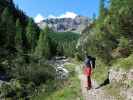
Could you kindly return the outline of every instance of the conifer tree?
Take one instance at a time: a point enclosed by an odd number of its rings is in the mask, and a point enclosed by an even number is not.
[[[33,52],[35,48],[37,41],[38,35],[37,37],[38,34],[36,30],[35,24],[33,20],[33,19],[30,18],[26,29],[26,35],[29,46],[29,49]]]
[[[10,12],[9,8],[5,8],[1,16],[1,26],[0,24],[1,29],[0,29],[2,37],[3,40],[0,40],[4,43],[3,44],[4,47],[12,49],[14,46],[14,37],[16,29],[15,30],[15,25],[13,21],[13,17]]]
[[[49,27],[47,26],[40,34],[39,38],[36,49],[35,50],[35,55],[39,57],[49,58],[50,56],[50,49],[48,37]]]
[[[16,50],[20,53],[22,53],[23,49],[23,45],[22,34],[22,27],[19,19],[17,19],[16,24],[16,31],[15,42]]]
[[[106,14],[106,11],[104,1],[106,0],[100,0],[100,4],[99,13],[99,17],[101,20],[105,18]]]

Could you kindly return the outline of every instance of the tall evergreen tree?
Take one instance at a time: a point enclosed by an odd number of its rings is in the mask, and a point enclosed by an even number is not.
[[[22,34],[22,27],[19,19],[17,19],[16,24],[16,31],[15,42],[16,50],[20,53],[22,53],[23,49],[23,45]]]
[[[2,38],[1,42],[4,43],[2,45],[7,48],[12,49],[14,46],[14,37],[16,29],[15,30],[15,25],[13,21],[13,17],[10,12],[9,8],[5,8],[1,16],[1,26],[0,24],[1,30],[0,28]]]
[[[105,3],[104,5],[105,1],[106,0],[100,0],[100,4],[99,13],[99,17],[100,19],[104,19],[106,15]]]
[[[29,47],[31,50],[33,52],[36,46],[38,37],[38,33],[37,33],[35,24],[33,20],[33,19],[30,18],[26,29],[26,36],[28,41]]]
[[[122,0],[124,1],[118,0],[111,0],[111,2],[109,12],[109,16],[108,21],[109,19],[108,23],[110,21],[109,29],[112,34],[116,34],[118,35],[117,37],[119,40],[120,36],[120,35],[124,35],[124,36],[129,38],[132,39],[133,35],[133,29],[132,31],[133,23],[133,1],[131,0]]]
[[[39,38],[36,49],[35,50],[35,55],[40,57],[49,58],[50,56],[50,49],[48,35],[49,30],[50,32],[48,25],[40,34]]]

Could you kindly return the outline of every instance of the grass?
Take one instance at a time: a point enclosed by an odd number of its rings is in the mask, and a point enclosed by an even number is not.
[[[120,90],[121,92],[120,88],[122,87],[122,84],[118,83],[112,83],[110,84],[105,87],[106,95],[109,95],[114,97],[118,99],[116,100],[125,100],[125,98],[120,95]]]
[[[105,87],[106,93],[115,97],[119,100],[125,100],[125,96],[124,98],[121,94],[120,96],[121,88],[122,88],[126,86],[126,88],[132,88],[133,86],[133,81],[131,80],[126,80],[126,83],[120,82],[115,82],[110,84]],[[132,62],[133,58],[133,54],[131,55],[130,56],[126,58],[122,58],[118,59],[115,61],[114,61],[112,66],[114,67],[112,68],[118,69],[122,69],[126,71],[127,71],[133,68],[133,60]]]
[[[80,92],[81,94],[80,87],[80,83],[78,79],[79,78],[73,77],[72,76],[69,80],[69,84],[66,85],[61,89],[57,91],[56,91],[49,96],[45,98],[45,100],[75,100],[79,98],[79,100],[82,100],[81,96]],[[43,96],[42,99],[39,100],[44,100],[44,97]]]
[[[100,84],[106,80],[107,79],[108,71],[108,67],[101,61],[99,60],[101,59],[97,59],[96,62],[96,66],[94,70],[93,68],[93,72],[92,77],[94,79]]]
[[[69,63],[71,64],[66,64],[65,67],[69,70],[70,74],[69,79],[64,81],[65,82],[61,82],[59,88],[53,91],[45,92],[40,93],[38,96],[32,98],[34,99],[31,100],[83,100],[82,95],[81,97],[81,92],[80,81],[77,76],[75,72],[75,70],[76,64],[73,64]]]
[[[113,67],[118,69],[121,68],[127,71],[131,69],[132,67],[133,69],[133,60],[132,62],[133,58],[133,54],[128,57],[126,58],[121,58],[115,61],[113,65]]]

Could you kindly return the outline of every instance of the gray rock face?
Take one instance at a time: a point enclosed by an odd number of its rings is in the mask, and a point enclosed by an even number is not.
[[[109,72],[109,79],[111,83],[115,82],[119,82],[125,85],[122,87],[121,88],[120,95],[125,97],[125,100],[133,100],[133,86],[129,86],[131,85],[130,82],[133,81],[133,69],[129,70],[130,71],[125,71],[121,69],[117,70],[115,69],[111,69]]]
[[[125,79],[125,78],[127,74],[128,73],[122,70],[123,69],[117,70],[111,69],[109,75],[109,79],[111,83],[114,82],[119,82]]]
[[[109,78],[110,82],[117,82],[124,81],[122,82],[126,81],[125,82],[129,80],[132,80],[133,82],[133,69],[129,70],[130,71],[125,71],[121,69],[117,70],[115,69],[111,69],[109,72]]]
[[[53,66],[54,64],[54,68],[56,71],[56,79],[59,80],[63,80],[68,79],[69,75],[69,71],[66,69],[64,65],[67,63],[69,63],[69,59],[64,56],[57,56],[52,59],[53,60],[48,61],[49,64]]]
[[[81,33],[80,32],[87,27],[90,22],[89,18],[81,16],[76,16],[74,19],[70,18],[64,18],[50,19],[43,20],[42,22],[38,23],[38,26],[43,29],[43,27],[44,29],[47,24],[53,31],[58,32],[64,32],[69,31]]]

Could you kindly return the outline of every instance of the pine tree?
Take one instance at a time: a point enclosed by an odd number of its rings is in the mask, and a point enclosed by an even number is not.
[[[3,44],[2,45],[6,48],[13,49],[14,47],[14,37],[16,29],[15,30],[15,25],[13,21],[13,17],[10,12],[9,8],[5,8],[1,16],[1,23],[0,27],[1,27],[0,31],[1,31],[2,38],[1,39],[3,40],[1,40]]]
[[[50,57],[50,48],[49,44],[48,35],[49,30],[48,25],[40,34],[39,38],[36,49],[35,50],[35,55],[39,57],[43,57],[47,59],[48,58]]]
[[[36,27],[34,22],[33,19],[30,18],[26,29],[26,35],[28,42],[30,50],[33,52],[36,46],[38,37],[38,32],[36,31]]]
[[[16,31],[15,42],[16,50],[20,53],[22,53],[23,49],[23,45],[22,34],[22,27],[19,19],[17,19],[16,24]]]
[[[106,1],[104,0],[100,0],[100,4],[99,13],[99,17],[100,19],[104,19],[106,15],[106,11],[104,2]]]
[[[110,8],[109,10],[110,14],[109,18],[110,16],[110,23],[111,21],[110,28],[112,35],[113,33],[117,33],[119,35],[117,36],[119,39],[120,35],[123,35],[131,39],[132,39],[133,35],[132,32],[133,34],[132,26],[133,28],[133,1],[131,0],[122,0],[124,1],[118,0],[111,0]]]

